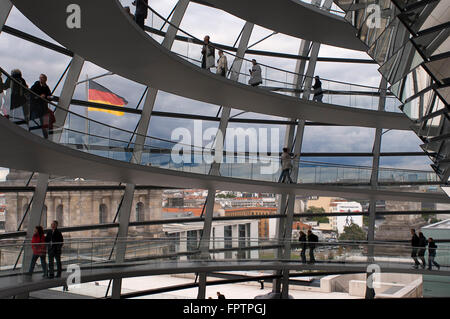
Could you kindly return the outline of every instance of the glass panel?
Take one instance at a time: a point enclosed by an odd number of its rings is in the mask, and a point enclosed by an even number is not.
[[[445,57],[447,58],[442,57],[444,58],[425,63],[426,66],[438,80],[442,82],[445,78],[446,79],[450,78],[450,66],[449,68],[450,62],[450,57]]]
[[[408,42],[405,46],[392,56],[379,70],[388,81],[390,83],[394,83],[398,81],[408,73],[424,61],[419,54],[413,46],[411,42]]]

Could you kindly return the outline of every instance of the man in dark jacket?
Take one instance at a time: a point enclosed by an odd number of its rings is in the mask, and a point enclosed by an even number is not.
[[[425,259],[424,257],[428,243],[427,239],[423,234],[422,232],[419,232],[419,243],[418,256],[422,262],[422,268],[425,269],[426,265]]]
[[[419,238],[415,232],[415,229],[411,229],[411,236],[412,234],[411,243],[412,249],[411,256],[413,259],[415,263],[415,265],[413,266],[416,270],[418,268],[420,264],[417,258],[417,254],[419,246]]]
[[[28,88],[26,81],[22,78],[22,74],[20,70],[15,69],[11,71],[11,78],[7,78],[3,86],[4,90],[10,89],[10,114],[11,118],[18,120],[25,120],[28,126],[29,116],[29,106],[27,102],[26,95],[26,88]],[[23,118],[20,117],[20,108],[23,112]]]
[[[315,76],[315,82],[313,86],[314,93],[313,100],[314,101],[318,102],[322,102],[323,94],[322,87],[322,83],[320,80],[319,76]]]
[[[145,19],[147,18],[148,14],[148,0],[135,0],[132,4],[136,6],[135,15],[135,20],[139,27],[140,26],[144,31]]]
[[[309,255],[310,259],[309,262],[310,264],[314,264],[315,263],[314,250],[318,241],[318,236],[314,235],[311,230],[308,230],[308,235],[307,237],[309,249]]]
[[[57,229],[58,223],[56,220],[51,223],[51,230],[49,230],[46,236],[46,242],[48,246],[49,268],[49,278],[54,278],[54,259],[56,259],[57,267],[57,273],[56,277],[61,277],[62,272],[61,257],[62,248],[64,240],[61,232]]]
[[[437,245],[436,244],[432,237],[428,238],[428,270],[432,270],[432,264],[436,266],[438,269],[438,270],[440,269],[440,265],[434,260],[436,256]]]
[[[307,238],[306,234],[302,231],[300,231],[299,241],[301,244],[301,246],[300,246],[302,250],[301,251],[301,262],[305,264],[306,262],[306,256],[307,242]]]
[[[44,124],[44,117],[47,116],[48,110],[48,103],[44,100],[49,100],[52,94],[50,89],[47,84],[47,77],[45,74],[41,74],[38,81],[35,82],[31,88],[31,90],[37,95],[32,95],[30,99],[31,103],[30,120],[34,120],[38,118],[40,119],[40,124],[42,128],[43,136],[48,139],[48,134],[47,129]]]
[[[226,299],[225,296],[218,291],[217,294],[218,299]]]

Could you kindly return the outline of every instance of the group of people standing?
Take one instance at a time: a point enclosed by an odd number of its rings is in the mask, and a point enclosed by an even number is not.
[[[307,263],[306,255],[306,250],[309,249],[309,261],[308,263],[313,264],[315,263],[314,248],[315,250],[318,240],[318,236],[316,235],[309,229],[306,234],[302,231],[300,231],[299,241],[301,244],[301,250],[302,248],[300,255],[302,264],[303,263]]]
[[[422,232],[419,232],[419,235],[417,235],[415,229],[411,229],[411,234],[412,236],[411,241],[412,251],[411,256],[415,263],[413,267],[417,270],[421,265],[424,270],[426,267],[425,257],[424,257],[428,245],[428,270],[432,270],[433,264],[439,271],[440,265],[435,261],[437,246],[435,242],[431,237],[427,239]],[[422,266],[419,261],[418,258],[422,261]]]
[[[215,48],[210,42],[210,36],[204,36],[204,42],[201,53],[202,54],[201,67],[205,69],[209,70],[215,66]],[[262,84],[262,73],[261,68],[257,63],[256,59],[252,59],[252,67],[249,71],[250,75],[249,84],[252,86],[257,86]],[[224,54],[223,50],[218,50],[219,58],[217,61],[216,74],[226,77],[227,76],[228,66],[227,58]]]
[[[43,270],[43,278],[54,278],[54,261],[56,260],[57,271],[56,272],[56,277],[61,277],[62,271],[61,256],[64,239],[62,233],[58,229],[58,223],[56,220],[51,223],[51,229],[45,235],[42,226],[36,226],[34,232],[32,239],[32,248],[33,254],[28,274],[30,275],[33,273],[37,260],[40,259]],[[47,270],[46,256],[48,252],[48,257],[49,259],[48,268]]]
[[[52,93],[47,83],[47,76],[44,74],[40,74],[39,80],[34,83],[29,90],[35,94],[28,94],[27,90],[28,86],[19,69],[15,69],[11,71],[11,78],[7,78],[4,83],[0,79],[0,94],[3,94],[3,92],[9,90],[7,97],[2,102],[2,109],[3,115],[14,120],[24,120],[30,130],[29,122],[38,120],[44,137],[48,139],[49,131],[51,134],[53,123],[55,122],[54,113],[49,109],[47,101],[52,98]]]

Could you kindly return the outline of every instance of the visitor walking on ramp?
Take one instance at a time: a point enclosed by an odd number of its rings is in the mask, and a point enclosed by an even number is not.
[[[262,71],[260,66],[257,62],[256,59],[252,59],[252,65],[253,65],[251,69],[249,69],[250,77],[249,82],[248,82],[251,86],[255,87],[261,84],[262,84]]]
[[[210,40],[210,35],[209,37],[208,35],[204,37],[204,44],[201,51],[202,55],[202,68],[204,69],[211,70],[209,69],[215,66],[215,50],[213,46],[211,45]]]
[[[434,239],[430,237],[428,239],[428,270],[432,270],[432,265],[436,266],[438,269],[439,270],[440,269],[440,265],[434,260],[436,256],[437,245],[435,243]]]
[[[295,156],[288,152],[288,148],[285,147],[281,156],[281,158],[282,172],[278,181],[278,183],[284,183],[286,179],[287,178],[290,184],[294,183],[291,178],[290,173],[291,169],[293,168],[292,161],[296,156]]]
[[[313,233],[312,232],[310,228],[308,231],[308,235],[307,240],[308,238],[309,254],[309,258],[310,258],[309,262],[310,264],[314,264],[315,263],[314,250],[318,241],[318,236]]]
[[[51,223],[51,230],[49,230],[46,237],[46,241],[48,245],[49,267],[49,278],[54,278],[54,261],[56,258],[57,268],[57,273],[56,277],[61,277],[62,271],[61,256],[63,243],[64,241],[62,233],[57,229],[58,223],[56,220]]]
[[[39,258],[41,262],[41,266],[43,270],[43,277],[47,277],[47,273],[46,252],[46,246],[45,235],[42,226],[36,226],[34,232],[32,239],[32,248],[33,254],[28,274],[32,275],[37,261]]]
[[[313,86],[313,93],[314,91],[313,101],[320,102],[322,102],[323,94],[322,86],[322,82],[320,80],[319,76],[315,76],[315,82]]]
[[[219,58],[217,62],[217,68],[216,73],[224,77],[226,77],[227,70],[228,68],[227,63],[227,59],[225,55],[224,54],[223,50],[219,50],[218,55],[219,53]]]
[[[145,22],[146,19],[148,15],[148,0],[136,0],[132,3],[135,7],[136,5],[135,15],[134,17],[136,22],[140,28],[144,30]]]
[[[418,268],[420,264],[417,258],[417,254],[420,240],[415,231],[415,229],[411,229],[411,236],[412,234],[411,241],[411,245],[412,249],[411,252],[411,256],[413,259],[415,263],[415,265],[413,266],[416,270]]]
[[[306,258],[307,242],[307,238],[306,234],[302,231],[300,231],[299,241],[301,245],[300,248],[302,249],[300,255],[301,257],[301,261],[304,265],[306,262]]]
[[[422,262],[422,268],[424,269],[426,268],[426,264],[424,256],[426,251],[426,248],[428,243],[427,239],[423,234],[422,232],[419,232],[419,243],[418,256]]]

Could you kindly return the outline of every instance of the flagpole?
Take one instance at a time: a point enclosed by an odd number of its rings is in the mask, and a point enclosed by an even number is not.
[[[86,137],[85,141],[86,145],[88,145],[89,129],[89,107],[86,107],[85,110],[85,119],[86,117],[85,126],[85,131]],[[86,76],[85,89],[86,97],[86,101],[89,101],[89,78],[87,73]]]

